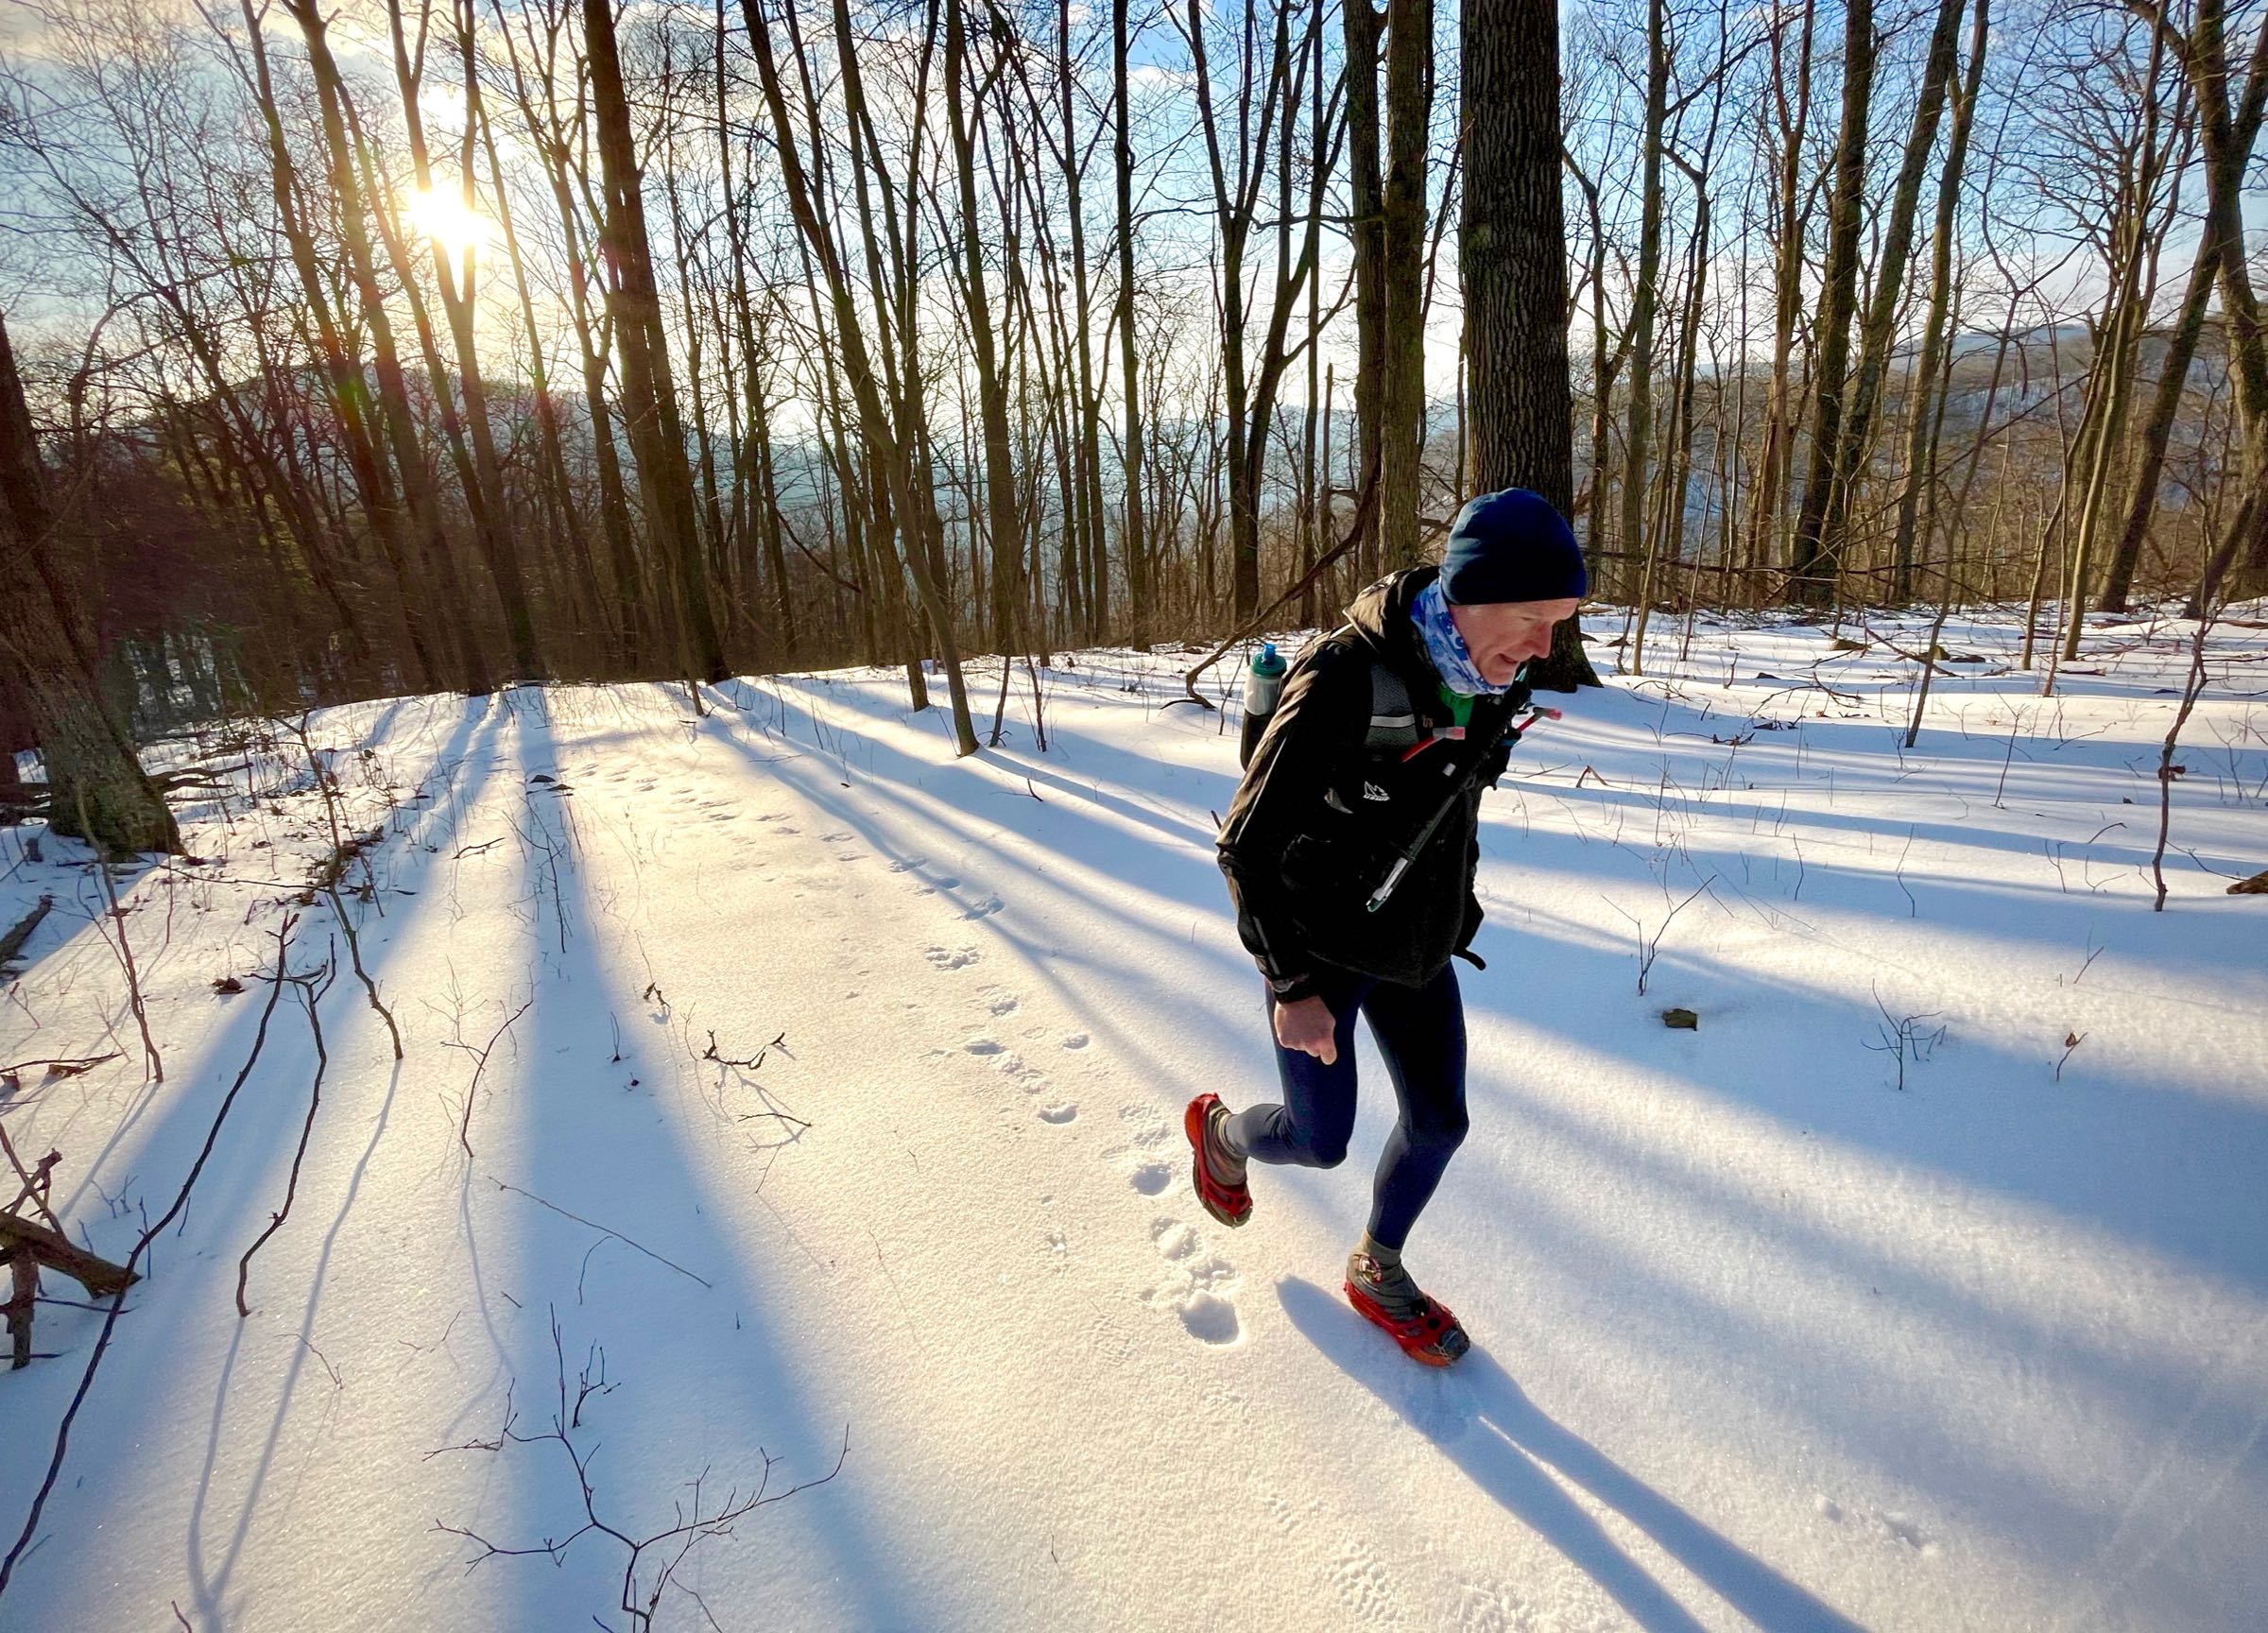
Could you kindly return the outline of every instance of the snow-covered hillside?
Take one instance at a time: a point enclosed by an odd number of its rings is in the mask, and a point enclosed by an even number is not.
[[[2268,1595],[2268,900],[2225,890],[2268,865],[2268,631],[2225,625],[2178,759],[2164,913],[2151,912],[2159,749],[2190,662],[2185,623],[2103,623],[2045,700],[2004,623],[1956,624],[1916,748],[1900,751],[1922,623],[1858,628],[1658,625],[1649,678],[1571,697],[1485,802],[1483,973],[1459,967],[1471,1021],[1473,1133],[1411,1242],[1409,1263],[1467,1322],[1477,1349],[1452,1373],[1415,1367],[1338,1297],[1392,1098],[1371,1057],[1353,1160],[1337,1172],[1256,1171],[1254,1220],[1231,1234],[1195,1207],[1177,1118],[1192,1093],[1275,1097],[1259,984],[1235,937],[1211,841],[1235,781],[1235,719],[1177,703],[1177,654],[1079,653],[1045,672],[1045,751],[1020,673],[1005,747],[955,763],[939,713],[907,714],[902,677],[853,672],[726,683],[696,718],[682,688],[625,687],[386,701],[317,717],[339,792],[328,806],[287,731],[242,744],[222,797],[182,811],[195,861],[119,876],[117,920],[77,846],[0,831],[0,931],[44,891],[57,899],[0,1001],[0,1063],[112,1057],[75,1075],[24,1067],[0,1119],[24,1161],[60,1150],[51,1201],[75,1238],[122,1260],[201,1170],[177,1222],[151,1242],[0,1613],[15,1629],[628,1628],[662,1579],[653,1624],[682,1629],[2092,1629],[2202,1633],[2259,1625]],[[44,1304],[31,1367],[0,1378],[0,1546],[29,1514],[105,1315]],[[399,1063],[325,894],[294,899],[335,843],[332,823],[384,834],[340,877],[363,964],[401,1032]],[[163,1079],[147,1071],[116,941],[129,943]],[[278,959],[322,988],[321,1077],[302,985],[269,1001]]]

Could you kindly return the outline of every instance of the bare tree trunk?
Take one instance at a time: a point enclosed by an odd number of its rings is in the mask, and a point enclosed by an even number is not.
[[[1658,567],[1665,558],[1673,570],[1681,559],[1687,490],[1691,474],[1699,328],[1706,293],[1710,241],[1711,201],[1707,183],[1708,164],[1714,139],[1714,119],[1699,164],[1690,163],[1677,154],[1670,154],[1695,191],[1695,217],[1687,258],[1687,289],[1673,362],[1675,386],[1657,525],[1649,534],[1636,604],[1636,616],[1626,653],[1626,672],[1634,677],[1642,674],[1644,642],[1656,592]]]
[[[2127,609],[2133,576],[2154,514],[2168,445],[2215,285],[2230,250],[2242,255],[2242,215],[2215,206],[2238,191],[2268,103],[2268,42],[2257,43],[2237,105],[2228,105],[2229,64],[2217,3],[2210,0],[2199,7],[2196,30],[2182,55],[2199,108],[2200,135],[2205,139],[2208,212],[2180,313],[2167,348],[2141,442],[2124,523],[2108,563],[2102,604],[2106,611]],[[2231,349],[2244,381],[2242,292],[2230,304]],[[2225,542],[2215,551],[2220,571],[2212,575],[2214,589],[2232,559],[2234,546]],[[2147,22],[2156,15],[2137,6]],[[2239,513],[2249,519],[2253,507]]]
[[[1368,471],[1382,455],[1383,391],[1387,364],[1384,198],[1382,170],[1379,79],[1383,15],[1369,0],[1343,0],[1349,201],[1356,319],[1356,370],[1352,394],[1355,433],[1349,453],[1355,469]],[[1377,506],[1359,521],[1364,534],[1355,550],[1358,581],[1376,577],[1383,570]]]
[[[1378,511],[1383,563],[1390,570],[1418,562],[1425,408],[1425,328],[1422,308],[1428,216],[1426,165],[1432,110],[1433,0],[1387,0],[1388,39],[1385,81],[1385,166],[1382,248],[1384,331],[1381,400],[1381,469]]]
[[[797,143],[760,0],[744,0],[747,26],[778,141],[782,185],[800,233],[823,274],[833,311],[834,328],[870,462],[904,524],[907,559],[921,603],[941,648],[957,750],[962,755],[977,752],[951,612],[940,591],[933,546],[938,526],[933,492],[916,483],[913,463],[918,452],[903,441],[886,407],[857,316],[854,297],[832,238],[819,215]],[[864,121],[863,89],[854,74],[845,74],[845,90],[851,102],[847,112],[855,128]],[[851,61],[848,38],[838,43],[846,64]]]
[[[583,617],[597,627],[588,633],[605,636],[607,648],[617,649],[621,632],[610,618],[598,579],[585,520],[577,506],[566,460],[558,405],[552,394],[544,351],[494,131],[485,102],[476,98],[469,105],[468,120],[476,120],[488,164],[498,224],[509,266],[528,352],[530,395],[537,424],[538,460],[554,524],[570,559],[569,573]],[[472,0],[461,0],[460,35],[471,76],[473,23]]]
[[[2241,559],[2248,576],[2268,564],[2268,339],[2245,253],[2242,197],[2252,153],[2268,104],[2268,32],[2257,34],[2235,104],[2229,95],[2238,83],[2225,35],[2225,0],[2196,0],[2194,23],[2186,40],[2173,34],[2196,103],[2205,162],[2207,234],[2224,246],[2217,266],[2230,361],[2245,433],[2244,494],[2208,569],[2208,583],[2192,605],[2202,610],[2221,590],[2222,577]],[[2128,5],[2162,37],[2172,33],[2171,26],[2154,8],[2130,0]]]
[[[1075,122],[1075,94],[1083,81],[1074,57],[1072,40],[1073,0],[1057,0],[1057,64],[1062,129],[1058,167],[1065,181],[1074,297],[1072,325],[1076,374],[1067,383],[1075,399],[1068,430],[1075,436],[1074,493],[1075,536],[1084,542],[1083,555],[1092,562],[1098,606],[1108,608],[1109,567],[1102,465],[1102,389],[1093,359],[1093,271],[1088,260],[1084,193],[1087,146],[1080,144]],[[1044,220],[1034,220],[1035,232],[1043,244],[1049,240]],[[1135,536],[1129,511],[1127,538]],[[1122,62],[1113,71],[1123,77]],[[1035,101],[1035,123],[1040,117]]]
[[[125,725],[105,703],[92,640],[84,626],[85,601],[68,581],[48,546],[56,521],[46,500],[39,453],[4,316],[0,316],[0,689],[23,713],[48,771],[49,825],[59,833],[84,837],[105,852],[180,851],[182,847],[173,816],[140,764]],[[12,768],[13,747],[0,742]]]
[[[1906,485],[1901,494],[1893,548],[1894,569],[1892,600],[1901,606],[1911,602],[1919,505],[1930,473],[1934,471],[1933,418],[1926,410],[1945,360],[1947,316],[1952,291],[1952,250],[1963,172],[1989,34],[1989,0],[1976,0],[1965,82],[1956,94],[1947,159],[1940,179],[1933,237],[1932,289],[1921,349],[1912,375],[1910,394],[1917,398],[1911,418],[1906,464]],[[1943,393],[1937,397],[1941,418]]]
[[[1809,470],[1794,543],[1789,590],[1792,599],[1816,608],[1831,604],[1837,591],[1837,569],[1823,536],[1842,440],[1851,322],[1856,310],[1865,175],[1865,151],[1876,48],[1872,0],[1847,0],[1843,102],[1820,313],[1817,325],[1817,367]]]
[[[433,246],[437,284],[455,354],[457,383],[472,457],[472,480],[463,484],[476,541],[487,565],[511,645],[514,674],[524,679],[541,679],[543,673],[517,543],[507,512],[503,475],[477,354],[474,328],[476,250],[465,247],[461,288],[447,248],[437,240]],[[417,186],[430,193],[433,181],[420,100],[421,77],[412,65],[404,38],[400,0],[388,0],[387,14],[397,79]],[[459,157],[461,198],[468,214],[473,204],[473,146],[480,117],[480,88],[469,22],[462,22],[456,29],[467,101],[463,150]],[[447,404],[448,381],[438,376],[431,384],[438,400]]]
[[[1894,338],[1893,328],[1911,252],[1921,185],[1957,55],[1963,0],[1940,0],[1913,121],[1881,237],[1873,288],[1862,328],[1860,362],[1851,388],[1848,411],[1839,425],[1833,462],[1823,494],[1813,573],[1834,578],[1847,547],[1851,497],[1866,463]]]
[[[607,301],[622,363],[624,420],[639,475],[646,520],[676,587],[680,633],[679,657],[689,674],[714,682],[730,674],[713,613],[693,507],[692,481],[644,213],[641,186],[610,0],[584,0],[583,14],[606,206],[600,243],[610,266]]]
[[[403,521],[389,471],[365,414],[367,386],[359,359],[351,354],[331,301],[323,266],[298,199],[299,177],[274,95],[265,37],[249,0],[243,0],[253,92],[259,107],[270,160],[270,183],[280,224],[299,277],[340,431],[340,439],[362,507],[395,586],[415,676],[425,689],[438,689],[443,679],[426,641],[427,599],[403,541]]]
[[[1462,14],[1462,113],[1465,174],[1459,254],[1466,306],[1471,481],[1478,491],[1525,486],[1566,513],[1572,504],[1572,407],[1565,318],[1568,299],[1560,164],[1557,10],[1555,0],[1467,0]],[[1552,653],[1529,670],[1533,685],[1560,691],[1598,682],[1582,647],[1577,619],[1569,619],[1555,630]]]
[[[1641,220],[1629,345],[1629,392],[1617,547],[1624,559],[1623,585],[1631,587],[1630,563],[1644,560],[1648,549],[1643,511],[1649,487],[1654,328],[1658,306],[1662,216],[1661,180],[1669,67],[1666,36],[1666,0],[1647,0],[1647,62],[1641,170]],[[1642,571],[1635,593],[1644,593]]]
[[[1129,129],[1127,0],[1112,0],[1114,101],[1114,173],[1118,219],[1118,284],[1116,309],[1124,410],[1121,550],[1128,585],[1127,640],[1140,648],[1148,641],[1152,589],[1149,575],[1151,548],[1144,509],[1143,429],[1139,392],[1138,346],[1135,331],[1132,180],[1133,159]],[[1098,575],[1091,600],[1096,635],[1107,637],[1109,626],[1108,575]]]
[[[2091,559],[2100,519],[2113,478],[2152,293],[2143,284],[2144,264],[2154,264],[2151,219],[2152,198],[2174,143],[2160,147],[2157,88],[2164,53],[2165,35],[2155,31],[2144,92],[2144,118],[2139,154],[2129,160],[2125,169],[2127,198],[2124,222],[2115,222],[2110,236],[2115,299],[2094,368],[2107,370],[2094,444],[2089,453],[2065,593],[2067,626],[2062,655],[2064,662],[2077,661],[2091,577]]]
[[[1015,652],[1023,594],[1022,518],[1017,498],[1005,386],[996,348],[976,191],[973,120],[964,103],[962,81],[967,69],[966,25],[959,0],[944,0],[944,74],[960,210],[963,297],[969,319],[968,335],[975,363],[983,439],[985,494],[991,559],[990,608],[994,649],[1005,656]]]
[[[424,567],[438,594],[432,608],[455,653],[459,684],[470,693],[487,692],[491,684],[486,655],[475,642],[465,618],[466,598],[459,580],[453,549],[442,524],[423,445],[413,415],[368,232],[369,211],[349,130],[347,87],[328,44],[327,25],[312,0],[286,0],[285,8],[304,35],[315,77],[348,266],[370,339],[378,398],[414,537],[425,555]]]
[[[2130,497],[2121,532],[2108,561],[2100,605],[2105,611],[2124,612],[2129,609],[2134,574],[2155,512],[2168,448],[2216,283],[2223,246],[2218,234],[2208,231],[2201,232],[2180,311],[2167,341],[2156,386],[2140,434],[2140,445]]]
[[[1781,143],[1778,177],[1778,215],[1775,264],[1775,318],[1772,366],[1757,478],[1753,487],[1748,559],[1756,567],[1778,562],[1780,523],[1791,467],[1796,417],[1791,376],[1792,352],[1804,293],[1804,196],[1802,160],[1809,126],[1811,77],[1816,10],[1814,0],[1801,0],[1799,41],[1793,73],[1783,70],[1781,34],[1777,23],[1771,33],[1772,90]],[[1788,82],[1794,80],[1794,106],[1789,106]]]
[[[713,305],[713,282],[696,256],[696,242],[686,237],[687,214],[680,196],[680,169],[676,154],[676,129],[662,132],[663,195],[670,217],[671,248],[679,275],[685,358],[683,405],[691,422],[692,449],[687,478],[695,521],[693,560],[702,600],[707,604],[720,585],[728,597],[733,593],[730,540],[718,489],[714,439],[709,415],[704,366],[704,328],[717,329],[723,345],[721,320],[704,325],[700,310],[705,294]],[[664,316],[657,330],[666,352],[668,324]],[[665,77],[676,72],[666,54],[662,68]],[[731,361],[727,348],[723,368],[729,383]]]
[[[1596,556],[1608,537],[1606,517],[1611,473],[1612,388],[1629,344],[1626,331],[1620,349],[1610,353],[1605,290],[1608,246],[1599,188],[1570,153],[1563,152],[1563,162],[1584,196],[1589,229],[1589,285],[1590,292],[1590,313],[1592,403],[1589,422],[1589,481],[1579,497],[1586,516],[1582,534]]]
[[[1218,278],[1220,343],[1227,397],[1232,622],[1242,625],[1257,610],[1259,594],[1256,481],[1246,459],[1255,416],[1246,366],[1245,253],[1266,162],[1266,121],[1256,143],[1250,124],[1250,85],[1255,70],[1253,0],[1244,0],[1240,30],[1238,123],[1230,144],[1223,142],[1211,88],[1205,32],[1206,0],[1189,0],[1185,29],[1194,67],[1199,115],[1211,165],[1220,259]],[[1228,163],[1232,144],[1234,167]]]
[[[1263,72],[1256,17],[1247,0],[1239,37],[1236,122],[1226,142],[1213,91],[1204,27],[1206,0],[1191,0],[1182,27],[1194,60],[1198,123],[1205,141],[1220,242],[1220,346],[1227,400],[1228,514],[1230,525],[1233,621],[1241,626],[1259,610],[1259,496],[1279,390],[1291,359],[1290,324],[1305,279],[1313,274],[1319,240],[1303,223],[1301,249],[1293,255],[1288,158],[1301,106],[1307,58],[1291,50],[1286,11],[1278,10]],[[1247,301],[1245,280],[1246,258],[1271,168],[1269,151],[1278,142],[1275,260],[1263,298]],[[1247,318],[1264,316],[1265,326],[1256,346],[1247,347]],[[1314,132],[1318,163],[1331,163],[1332,144]]]
[[[622,669],[633,672],[658,657],[659,634],[646,597],[644,573],[631,531],[628,500],[605,390],[606,362],[601,320],[593,315],[592,266],[572,185],[586,115],[582,89],[587,79],[578,63],[571,67],[558,59],[571,7],[545,15],[546,34],[536,77],[539,86],[572,83],[578,89],[576,100],[562,111],[529,86],[510,27],[498,13],[516,100],[543,165],[560,229],[569,317],[576,345],[598,490],[598,513],[619,639],[612,658]],[[523,11],[532,36],[534,25],[530,12]]]

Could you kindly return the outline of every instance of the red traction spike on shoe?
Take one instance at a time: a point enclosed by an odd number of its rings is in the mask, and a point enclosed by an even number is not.
[[[1217,1177],[1207,1158],[1207,1134],[1213,1112],[1222,1106],[1216,1093],[1205,1092],[1192,1099],[1185,1112],[1184,1128],[1193,1151],[1193,1184],[1202,1208],[1219,1222],[1231,1228],[1242,1226],[1250,1216],[1253,1202],[1247,1184],[1231,1183]]]
[[[1418,1315],[1405,1319],[1390,1314],[1349,1279],[1343,1283],[1345,1294],[1356,1312],[1386,1332],[1408,1356],[1423,1365],[1444,1368],[1453,1364],[1470,1349],[1469,1338],[1450,1310],[1428,1295]]]

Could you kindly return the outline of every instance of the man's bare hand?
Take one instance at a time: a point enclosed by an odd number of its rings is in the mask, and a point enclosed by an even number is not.
[[[1315,995],[1286,1004],[1279,1003],[1274,1009],[1274,1031],[1279,1044],[1285,1049],[1310,1054],[1327,1066],[1336,1062],[1336,1020],[1326,1002]]]

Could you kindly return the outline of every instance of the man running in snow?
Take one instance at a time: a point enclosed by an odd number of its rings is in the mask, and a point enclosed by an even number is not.
[[[1212,1092],[1197,1095],[1185,1116],[1199,1202],[1221,1223],[1238,1227],[1251,1214],[1248,1162],[1332,1167],[1344,1160],[1356,1109],[1353,1022],[1365,1015],[1394,1084],[1400,1113],[1380,1159],[1367,1230],[1348,1262],[1346,1291],[1354,1307],[1421,1362],[1445,1367],[1470,1347],[1451,1311],[1422,1292],[1400,1262],[1406,1237],[1466,1132],[1464,1013],[1452,958],[1469,952],[1483,917],[1473,891],[1481,791],[1503,771],[1526,703],[1525,664],[1549,653],[1554,627],[1575,612],[1588,580],[1571,526],[1545,499],[1521,489],[1475,497],[1456,517],[1441,564],[1397,573],[1361,593],[1341,628],[1312,644],[1291,669],[1230,806],[1217,846],[1244,939],[1264,976],[1283,1100],[1231,1113]]]

